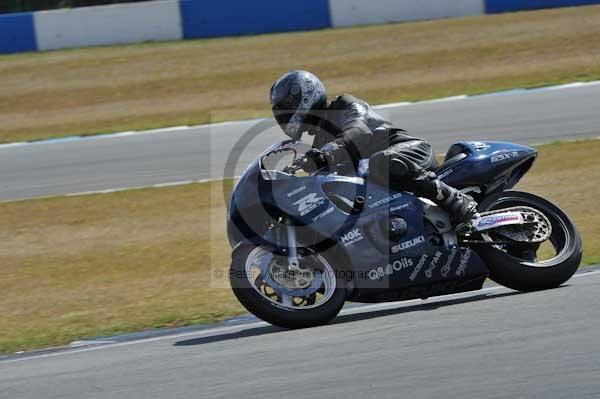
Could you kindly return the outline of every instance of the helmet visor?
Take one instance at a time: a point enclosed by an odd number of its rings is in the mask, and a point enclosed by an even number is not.
[[[293,110],[288,109],[284,109],[280,110],[273,106],[273,113],[276,121],[282,129],[286,135],[290,137],[292,140],[297,141],[301,138],[302,134],[302,126],[304,118],[303,114]]]

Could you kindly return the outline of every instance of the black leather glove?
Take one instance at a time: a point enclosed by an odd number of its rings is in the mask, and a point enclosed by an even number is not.
[[[323,153],[328,163],[336,164],[340,159],[340,154],[344,152],[344,146],[336,140],[325,144],[320,149]]]
[[[327,165],[327,159],[324,153],[318,149],[313,148],[306,152],[304,156],[305,161],[302,169],[308,173],[311,173]]]

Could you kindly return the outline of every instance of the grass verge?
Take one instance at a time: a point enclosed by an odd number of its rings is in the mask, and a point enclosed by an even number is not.
[[[77,197],[61,197],[0,204],[0,281],[2,325],[0,332],[0,353],[63,344],[78,339],[155,327],[176,326],[215,321],[243,312],[224,280],[216,286],[211,278],[216,268],[228,268],[230,251],[224,228],[225,212],[221,182],[174,187],[147,189]],[[597,183],[600,179],[600,141],[579,142],[550,144],[539,147],[540,156],[534,167],[517,188],[539,194],[557,203],[574,219],[584,238],[584,264],[600,263],[600,213],[595,211],[600,189]]]
[[[464,93],[471,94],[517,87],[534,86],[600,78],[600,5],[446,20],[243,37],[106,47],[0,56],[0,143],[62,136],[212,122],[210,110],[229,110],[218,115],[221,120],[267,115],[267,93],[271,83],[284,71],[294,68],[310,69],[323,78],[331,93],[351,92],[373,103],[432,98]]]

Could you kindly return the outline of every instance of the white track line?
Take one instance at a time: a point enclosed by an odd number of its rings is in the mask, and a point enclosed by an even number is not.
[[[0,200],[0,204],[4,203],[19,202],[24,201],[44,199],[66,197],[74,197],[91,195],[106,194],[132,190],[155,188],[160,188],[178,186],[192,184],[198,184],[219,181],[223,181],[225,178],[213,178],[211,179],[188,180],[182,181],[168,182],[142,186],[132,186],[99,190],[86,191],[38,197],[4,200]],[[240,176],[234,176],[233,179],[238,179]]]
[[[148,338],[124,342],[114,343],[72,350],[67,349],[64,351],[31,356],[0,361],[0,365],[5,364],[45,358],[51,357],[62,356],[111,348],[134,345],[159,341],[196,336],[200,336],[244,329],[269,326],[266,322],[259,321],[254,322],[198,331]],[[349,309],[345,309],[340,312],[340,315],[355,314],[364,311],[368,311],[379,310],[389,308],[395,308],[399,305],[405,305],[413,303],[423,303],[427,302],[420,299],[413,300],[372,304]],[[432,297],[433,302],[437,302],[456,297],[469,297],[483,292],[487,292],[504,289],[508,289],[502,286],[494,286],[464,293],[459,293],[436,297]],[[577,273],[572,278],[586,277],[593,275],[600,274],[600,269],[594,271]]]

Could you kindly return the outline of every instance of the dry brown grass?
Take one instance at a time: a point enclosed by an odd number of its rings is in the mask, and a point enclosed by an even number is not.
[[[0,281],[2,324],[0,331],[0,352],[66,343],[78,338],[154,327],[214,321],[243,311],[229,289],[211,288],[211,267],[229,267],[229,249],[223,227],[224,211],[220,184],[212,183],[161,189],[136,190],[108,195],[34,200],[0,205]],[[220,229],[211,231],[213,221]]]
[[[550,200],[558,205],[570,216],[582,235],[584,246],[583,265],[600,264],[600,212],[598,212],[598,199],[600,195],[600,140],[583,141],[550,144],[539,147],[540,154],[532,169],[519,184],[516,189],[532,192]]]
[[[153,327],[180,325],[218,320],[244,311],[228,289],[227,279],[210,279],[215,269],[228,267],[230,250],[225,237],[223,194],[220,182],[167,188],[135,190],[110,194],[76,197],[61,197],[0,204],[0,283],[2,324],[0,330],[0,352],[64,344],[76,339]],[[600,195],[600,141],[577,142],[540,146],[540,156],[532,171],[517,188],[540,194],[556,202],[572,216],[585,240],[585,263],[600,262],[600,215],[596,210],[596,202]]]
[[[61,51],[0,57],[0,142],[25,140],[66,135],[209,122],[211,110],[257,109],[234,114],[221,113],[221,118],[266,115],[267,93],[272,81],[284,71],[294,68],[309,69],[322,76],[332,93],[351,92],[374,103],[429,98],[454,94],[471,93],[521,86],[531,86],[600,77],[600,6],[593,6],[459,19],[248,37],[189,41]]]

